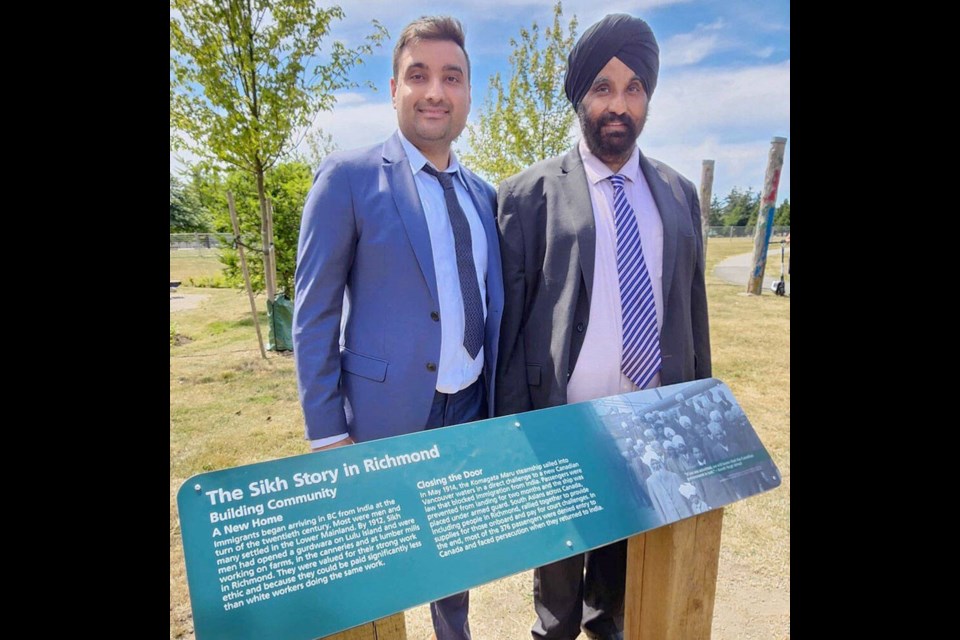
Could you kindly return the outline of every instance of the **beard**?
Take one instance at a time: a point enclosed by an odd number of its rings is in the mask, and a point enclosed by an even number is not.
[[[578,114],[581,128],[589,149],[596,156],[602,160],[628,159],[639,136],[646,122],[647,112],[644,113],[642,120],[635,120],[626,114],[619,115],[611,113],[604,113],[595,120],[590,119],[582,102]],[[603,133],[602,129],[606,124],[621,123],[626,127],[621,131]]]

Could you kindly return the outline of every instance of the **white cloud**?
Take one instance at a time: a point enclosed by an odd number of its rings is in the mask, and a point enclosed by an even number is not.
[[[784,128],[789,128],[790,104],[790,61],[783,63],[734,69],[695,69],[661,73],[651,104],[648,128],[652,136],[666,135],[692,140],[703,139],[724,127],[732,132],[770,128],[770,135],[782,135]]]
[[[774,136],[788,137],[777,202],[789,197],[790,103],[789,81],[790,65],[787,61],[780,64],[721,70],[688,70],[662,74],[652,101],[650,115],[639,144],[644,152],[667,163],[699,185],[702,159],[714,159],[716,163],[713,194],[723,198],[733,186],[762,190],[770,142]]]
[[[486,4],[479,4],[474,0],[447,0],[440,9],[435,2],[425,1],[404,3],[387,3],[382,0],[351,0],[342,4],[348,16],[363,14],[372,16],[393,15],[412,12],[421,15],[430,15],[441,13],[457,16],[461,14],[488,15],[491,9],[498,10],[508,7],[515,7],[527,10],[536,9],[544,9],[550,13],[557,0],[494,0]],[[679,4],[689,4],[692,0],[612,0],[604,4],[604,13],[633,12]],[[585,11],[598,8],[595,0],[563,0],[563,15],[579,14]]]
[[[332,112],[322,112],[318,114],[313,127],[320,127],[326,133],[330,134],[338,149],[343,150],[366,146],[384,141],[397,127],[396,115],[391,102],[370,102],[358,94],[353,94],[358,96],[360,100],[351,98],[346,101],[339,100]]]
[[[659,30],[654,23],[657,13],[653,10],[680,4],[688,4],[690,0],[644,0],[637,2],[615,0],[599,3],[594,0],[564,0],[563,5],[563,20],[565,24],[575,14],[578,20],[577,36],[581,36],[585,30],[609,14],[624,13],[643,19],[652,25],[656,36]],[[542,2],[550,8],[537,10],[538,14],[546,12],[546,16],[552,17],[551,9],[555,2]],[[526,24],[528,20],[524,19],[522,24]]]
[[[711,23],[705,24],[701,24],[697,25],[697,30],[703,31],[707,31],[720,30],[726,27],[726,21],[723,17],[718,17]]]
[[[722,201],[735,186],[743,190],[749,188],[758,193],[762,191],[772,136],[765,138],[733,143],[724,142],[717,136],[707,138],[697,145],[677,144],[646,144],[641,136],[641,147],[644,153],[666,163],[695,183],[699,189],[703,160],[710,159],[715,161],[712,195]],[[790,143],[788,138],[778,190],[777,204],[781,203],[790,193],[789,169]]]
[[[625,13],[642,17],[644,12],[673,5],[688,4],[693,0],[610,0],[600,5],[594,0],[563,0],[563,16],[571,16],[575,13],[578,17],[599,12],[599,16],[617,13]],[[545,11],[550,15],[556,0],[494,0],[495,5],[512,5]],[[477,5],[471,0],[466,0],[465,5]],[[593,23],[580,23],[586,26]]]
[[[754,52],[756,56],[762,59],[768,58],[777,50],[772,46],[768,46]]]
[[[693,32],[675,35],[660,44],[661,58],[661,67],[692,65],[697,64],[711,55],[720,51],[732,48],[736,45],[720,33],[727,27],[725,22],[721,17],[711,23],[697,25]]]
[[[516,28],[511,30],[509,35],[514,36],[521,26],[527,26],[535,19],[540,25],[549,24],[556,0],[494,0],[488,3],[479,3],[474,0],[448,0],[440,7],[435,2],[415,1],[406,3],[386,2],[379,0],[352,0],[340,3],[346,14],[344,21],[334,24],[334,37],[344,37],[351,42],[360,32],[359,27],[367,28],[371,19],[376,18],[390,30],[391,39],[395,40],[403,26],[420,16],[442,14],[452,15],[462,22],[467,33],[468,50],[475,35],[483,24],[508,20],[516,20]],[[564,24],[575,14],[579,20],[578,35],[609,13],[627,13],[645,18],[652,10],[679,4],[688,4],[693,0],[613,0],[599,4],[594,0],[564,0],[562,6]]]
[[[703,35],[695,34],[681,34],[671,38],[660,48],[663,54],[662,67],[674,66],[693,65],[698,63],[717,51],[722,47],[722,38],[716,34]]]
[[[345,92],[336,94],[336,107],[340,107],[364,103],[368,100],[368,96],[355,92]]]

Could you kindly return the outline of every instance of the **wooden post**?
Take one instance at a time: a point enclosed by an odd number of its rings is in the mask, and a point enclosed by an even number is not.
[[[199,232],[194,232],[194,237],[195,243],[197,247],[198,252],[198,256],[202,257],[203,256],[201,247],[199,239]]]
[[[787,139],[783,137],[774,137],[771,142],[763,189],[754,237],[754,249],[752,265],[747,285],[747,293],[756,295],[760,295],[762,291],[768,244],[773,222],[774,210],[782,165],[784,156],[784,150]]]
[[[237,246],[241,263],[242,271],[250,304],[253,322],[257,335],[260,351],[264,360],[268,359],[265,351],[260,326],[258,320],[256,307],[243,247],[239,243]],[[227,191],[228,205],[235,237],[240,240],[240,230],[237,217],[233,195],[231,191]]]
[[[265,265],[269,272],[269,280],[272,284],[273,288],[274,301],[276,294],[276,284],[277,280],[276,273],[276,266],[275,247],[273,225],[273,218],[272,201],[267,199],[267,228],[269,239],[269,243],[268,252],[269,258]]]
[[[328,636],[323,640],[406,640],[405,623],[404,613],[400,612],[396,614]]]
[[[263,176],[258,174],[257,178],[258,182],[258,193],[260,197],[261,236],[263,257],[265,290],[267,299],[273,301],[275,297],[276,293],[275,283],[272,277],[273,273],[270,267],[270,262],[271,248],[273,244],[272,229],[272,216],[270,212],[269,201],[265,194],[265,186],[263,180]]]
[[[711,633],[719,556],[723,509],[716,509],[628,539],[624,632],[624,640],[663,640],[668,639],[709,640]]]
[[[702,161],[702,171],[700,187],[700,203],[702,232],[703,250],[704,260],[706,255],[707,242],[709,229],[709,222],[711,210],[712,186],[714,171],[714,160],[706,159]]]

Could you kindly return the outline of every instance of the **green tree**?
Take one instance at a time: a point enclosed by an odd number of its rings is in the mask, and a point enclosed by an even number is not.
[[[201,157],[242,170],[255,179],[264,251],[273,240],[264,234],[267,211],[265,173],[295,145],[294,132],[305,131],[317,112],[334,108],[336,90],[355,86],[347,74],[388,35],[384,27],[374,20],[375,31],[359,46],[350,49],[338,41],[331,44],[327,63],[316,63],[323,39],[330,34],[331,23],[345,15],[340,7],[319,8],[313,0],[171,0],[170,39],[171,147],[186,148]],[[266,293],[271,300],[276,294],[270,269],[266,269]]]
[[[723,222],[722,218],[723,214],[723,208],[718,197],[715,194],[712,198],[710,207],[709,226],[723,226]]]
[[[170,174],[170,233],[199,232],[208,232],[210,228],[210,220],[208,215],[201,205],[197,196],[190,186],[185,185],[172,174]]]
[[[213,225],[217,231],[234,235],[226,197],[227,190],[233,192],[242,241],[245,246],[252,287],[257,291],[265,290],[265,275],[263,261],[251,259],[251,255],[262,251],[255,241],[260,231],[259,196],[256,180],[249,173],[235,169],[224,171],[208,165],[195,167],[193,175],[193,183],[200,201],[212,203]],[[264,190],[272,204],[278,292],[283,291],[292,297],[297,245],[302,209],[312,183],[313,169],[304,161],[291,161],[277,164],[265,175]],[[242,271],[238,253],[235,248],[225,248],[219,253],[227,283],[233,286],[243,286]]]
[[[227,212],[227,201],[223,184],[224,175],[229,171],[211,162],[202,160],[195,163],[187,168],[190,191],[196,199],[201,209],[208,213],[216,232],[233,234],[232,228],[229,223],[229,216]],[[227,226],[223,227],[218,222],[221,213],[227,216]]]
[[[726,198],[722,213],[722,226],[747,226],[756,224],[760,201],[760,193],[754,193],[749,187],[745,192],[735,186]]]
[[[467,126],[471,153],[463,155],[464,163],[482,175],[495,185],[538,161],[557,155],[568,149],[570,144],[570,132],[575,116],[566,99],[563,89],[563,80],[566,58],[575,41],[577,21],[575,16],[570,20],[565,37],[561,25],[562,3],[558,1],[553,10],[553,25],[543,30],[544,44],[540,45],[540,29],[535,21],[529,29],[520,28],[520,40],[509,39],[513,51],[509,57],[512,74],[506,89],[499,73],[490,78],[487,96],[477,124]]]
[[[790,204],[789,199],[785,199],[777,209],[776,209],[774,217],[774,226],[790,227]]]

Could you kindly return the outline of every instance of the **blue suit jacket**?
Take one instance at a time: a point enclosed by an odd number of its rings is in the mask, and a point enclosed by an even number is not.
[[[293,336],[299,391],[309,440],[347,432],[359,442],[424,430],[434,397],[441,344],[441,323],[436,280],[428,229],[409,163],[396,133],[382,145],[329,155],[318,169],[304,209],[299,240],[295,285]],[[496,193],[492,187],[464,168],[462,172],[486,233],[488,252],[486,291],[487,312],[484,351],[489,413],[493,416],[493,388],[504,296],[499,245],[495,219]],[[346,289],[349,309],[343,304]]]

